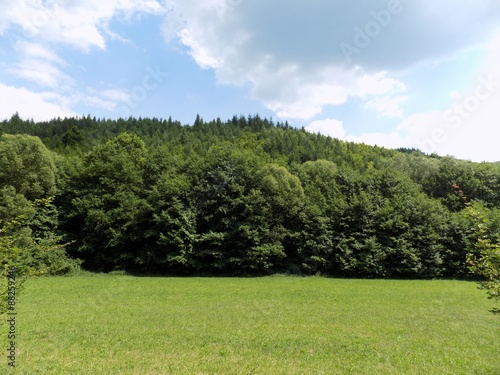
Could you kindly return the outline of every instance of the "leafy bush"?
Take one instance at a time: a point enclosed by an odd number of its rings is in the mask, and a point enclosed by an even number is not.
[[[74,273],[80,269],[80,261],[68,257],[64,249],[64,245],[59,245],[59,240],[54,234],[44,238],[32,239],[32,232],[27,224],[31,218],[22,214],[11,220],[0,222],[1,227],[0,230],[0,314],[5,312],[8,306],[7,291],[7,287],[9,270],[14,266],[16,278],[16,288],[19,292],[27,278],[45,275],[64,275]],[[49,199],[37,200],[31,205],[35,208],[45,207],[50,203]]]
[[[467,209],[470,216],[474,219],[475,225],[475,233],[477,237],[477,241],[471,249],[468,255],[467,260],[471,271],[485,278],[481,283],[481,288],[486,290],[490,298],[500,300],[500,250],[499,233],[493,235],[490,231],[489,222],[488,218],[472,205],[468,205]]]
[[[500,235],[496,223],[492,223],[491,217],[497,219],[496,215],[490,210],[478,203],[472,203],[468,201],[466,196],[459,186],[455,183],[453,187],[458,193],[459,197],[465,202],[466,208],[466,215],[473,220],[474,226],[472,229],[474,239],[469,246],[469,251],[467,255],[467,261],[470,271],[484,278],[480,283],[480,288],[486,290],[490,299],[495,299],[500,300]]]

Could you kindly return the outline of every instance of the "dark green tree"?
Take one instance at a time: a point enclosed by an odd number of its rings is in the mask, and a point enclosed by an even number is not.
[[[141,249],[142,233],[142,225],[149,211],[149,207],[144,197],[143,177],[147,154],[144,143],[137,135],[123,133],[118,136],[92,149],[84,159],[83,168],[75,179],[66,199],[71,199],[71,207],[65,227],[71,234],[70,239],[74,240],[78,255],[83,258],[87,267],[98,270],[109,270],[117,268],[134,268]]]

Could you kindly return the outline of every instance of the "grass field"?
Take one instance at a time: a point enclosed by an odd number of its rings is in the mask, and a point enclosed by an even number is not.
[[[252,278],[145,278],[115,275],[42,278],[29,281],[18,300],[17,332],[17,368],[11,372],[3,355],[2,373],[30,374],[359,374],[500,374],[500,315],[489,311],[495,306],[474,283],[455,281],[401,281],[282,277]]]

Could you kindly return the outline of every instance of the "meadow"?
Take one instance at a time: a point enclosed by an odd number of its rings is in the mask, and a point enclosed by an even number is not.
[[[87,275],[68,277],[44,277],[28,281],[18,300],[18,316],[17,365],[15,371],[10,370],[3,355],[2,373],[29,374],[270,374],[493,374],[500,375],[500,315],[490,311],[496,306],[474,282],[457,281],[363,280],[289,277],[239,278],[162,278],[119,275]]]

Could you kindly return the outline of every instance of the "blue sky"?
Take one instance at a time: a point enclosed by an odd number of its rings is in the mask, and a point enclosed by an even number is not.
[[[380,0],[334,1],[276,0],[272,2],[260,0],[89,0],[19,0],[15,2],[0,1],[0,119],[10,118],[16,111],[24,118],[43,120],[58,117],[87,115],[110,118],[134,116],[173,118],[190,125],[198,113],[207,120],[219,117],[224,120],[236,115],[256,114],[346,140],[391,147],[416,147],[424,151],[478,161],[496,161],[500,160],[500,48],[500,2],[496,0]]]

